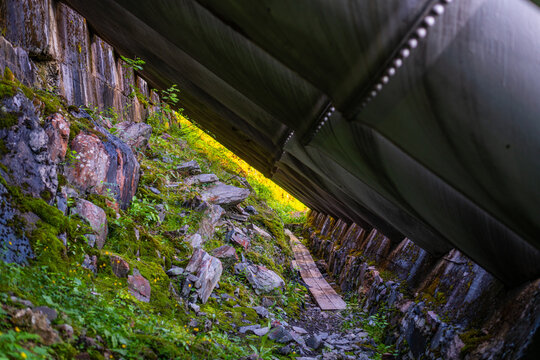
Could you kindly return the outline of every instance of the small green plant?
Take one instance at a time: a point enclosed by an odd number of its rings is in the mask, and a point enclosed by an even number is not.
[[[18,328],[11,330],[5,333],[0,333],[0,360],[6,359],[17,359],[38,360],[49,359],[51,358],[46,348],[36,345],[31,344],[41,343],[41,339],[38,335],[29,333],[22,331]]]
[[[159,213],[155,207],[156,205],[145,197],[139,199],[135,196],[134,196],[130,207],[128,213],[132,216],[136,217],[142,220],[145,224],[150,225],[159,222]],[[168,208],[167,204],[164,204],[165,210],[169,209]]]
[[[135,59],[128,58],[124,56],[121,55],[121,59],[125,62],[121,65],[126,68],[130,68],[136,71],[142,71],[145,64],[145,63],[146,62],[138,57],[133,58]]]
[[[278,349],[278,345],[268,345],[267,347],[267,343],[268,333],[267,334],[263,336],[259,345],[259,347],[255,347],[255,346],[250,344],[249,346],[254,353],[255,354],[260,358],[264,360],[273,360],[278,358],[274,356],[273,357],[272,353],[277,347]],[[270,327],[270,324],[268,324],[268,327]]]

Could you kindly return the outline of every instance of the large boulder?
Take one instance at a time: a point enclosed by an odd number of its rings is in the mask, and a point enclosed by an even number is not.
[[[250,265],[245,266],[245,274],[247,279],[256,291],[257,292],[269,292],[277,288],[284,287],[285,284],[283,279],[276,273],[274,271],[270,270],[263,266],[259,265]]]
[[[210,205],[205,211],[199,225],[199,228],[197,232],[202,238],[204,242],[210,240],[213,236],[215,231],[215,227],[221,217],[225,213],[222,207],[218,205]]]
[[[201,193],[202,200],[213,204],[225,206],[230,206],[235,205],[242,202],[250,195],[250,191],[247,189],[236,187],[231,185],[227,185],[222,183],[217,183],[217,184],[206,189]]]
[[[108,227],[106,215],[103,209],[86,200],[82,199],[78,199],[76,206],[72,210],[72,214],[78,214],[82,218],[88,222],[92,229],[95,233],[96,237],[96,244],[98,249],[101,249],[104,245],[107,237],[108,231]],[[90,247],[95,244],[89,243]]]
[[[199,248],[194,251],[194,252],[185,270],[187,272],[195,275],[198,279],[195,284],[198,296],[204,304],[206,302],[217,284],[218,283],[222,273],[222,265],[220,260],[210,255],[203,250]]]
[[[24,191],[35,197],[41,196],[50,203],[54,199],[58,186],[57,164],[63,160],[66,153],[69,130],[69,123],[59,114],[55,114],[45,120],[45,129],[41,124],[38,112],[32,101],[22,94],[18,92],[15,96],[2,99],[0,110],[0,141],[3,145],[0,154],[0,162],[10,171],[10,177],[5,177],[7,181],[22,187]]]
[[[119,203],[122,209],[127,209],[132,198],[135,194],[139,180],[139,164],[131,148],[125,143],[97,124],[93,132],[82,131],[71,141],[71,149],[77,153],[75,160],[70,163],[66,170],[66,178],[81,190],[103,194],[112,194]]]
[[[116,135],[122,140],[130,146],[133,150],[137,149],[141,149],[146,147],[150,138],[152,131],[152,127],[146,123],[138,122],[133,122],[125,121],[116,125],[117,130]]]

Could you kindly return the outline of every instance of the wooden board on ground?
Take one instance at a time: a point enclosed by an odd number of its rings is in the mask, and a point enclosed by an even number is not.
[[[314,297],[319,306],[323,310],[341,310],[346,308],[346,304],[343,300],[322,276],[308,250],[290,231],[285,232],[290,238],[291,244],[295,257],[296,264],[304,281],[308,286],[310,291]]]

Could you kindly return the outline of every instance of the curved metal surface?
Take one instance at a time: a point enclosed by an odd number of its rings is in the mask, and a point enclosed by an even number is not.
[[[215,135],[217,139],[314,209],[365,227],[376,227],[395,240],[406,236],[438,257],[455,246],[505,283],[513,286],[540,276],[540,131],[540,9],[528,0],[338,0],[334,1],[232,0],[227,2],[214,0],[100,0],[96,1],[64,0],[88,19],[93,29],[124,55],[141,57],[148,63],[143,74],[153,87],[164,88],[176,82],[183,91],[182,98],[187,114]]]

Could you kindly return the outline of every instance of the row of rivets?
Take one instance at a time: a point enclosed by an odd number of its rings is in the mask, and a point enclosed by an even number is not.
[[[390,67],[385,72],[378,83],[369,91],[368,95],[362,100],[361,107],[364,108],[383,88],[383,86],[389,82],[390,78],[396,74],[397,69],[403,65],[404,60],[410,56],[413,49],[417,48],[419,41],[427,36],[428,29],[434,25],[437,17],[443,14],[445,10],[445,5],[450,3],[454,0],[440,0],[440,2],[434,5],[428,15],[426,15],[421,24],[409,39],[404,47],[400,50],[398,54],[393,60]]]
[[[283,145],[284,148],[285,146],[290,140],[294,134],[294,130],[292,130],[289,134],[285,141]]]
[[[332,115],[335,111],[335,107],[334,106],[330,106],[326,112],[320,116],[322,117],[321,121],[318,124],[313,135],[315,135],[328,121]]]

